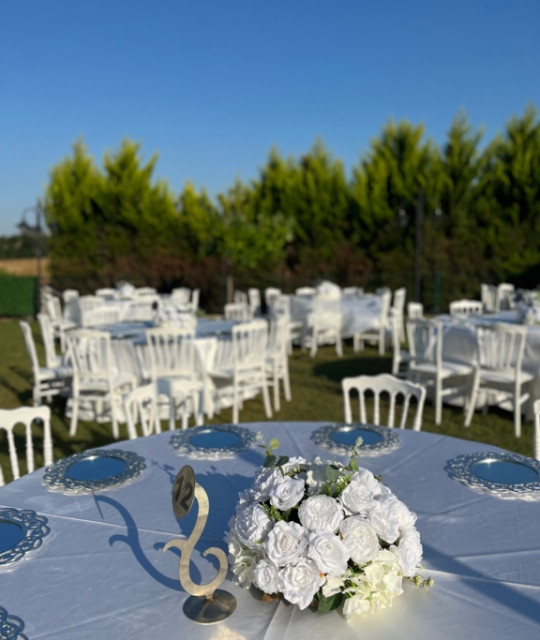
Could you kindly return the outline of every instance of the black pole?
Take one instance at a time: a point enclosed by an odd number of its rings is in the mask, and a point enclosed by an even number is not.
[[[422,228],[423,220],[424,200],[421,188],[418,194],[415,221],[415,259],[414,282],[414,300],[417,302],[422,302],[421,297],[421,274],[422,252]]]

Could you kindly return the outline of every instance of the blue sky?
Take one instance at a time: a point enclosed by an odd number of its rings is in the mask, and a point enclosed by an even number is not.
[[[485,142],[502,130],[511,115],[521,115],[529,102],[540,108],[540,0],[400,0],[273,0],[269,2],[249,0],[0,0],[0,235],[13,235],[24,210],[43,195],[51,168],[71,153],[72,143],[80,137],[100,167],[104,152],[117,150],[124,136],[140,142],[143,159],[159,154],[155,177],[165,179],[177,194],[188,180],[213,195],[227,189],[237,177],[245,181],[255,177],[273,145],[285,156],[303,154],[319,136],[349,172],[389,118],[425,124],[426,134],[441,144],[454,116],[463,108],[474,126],[483,128]]]

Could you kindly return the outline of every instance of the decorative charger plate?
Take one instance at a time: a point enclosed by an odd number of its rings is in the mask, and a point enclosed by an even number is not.
[[[234,456],[240,451],[250,447],[256,439],[256,434],[246,428],[230,425],[221,425],[201,426],[175,432],[171,438],[170,443],[179,455],[187,455],[195,458],[212,459],[220,459]]]
[[[355,423],[338,423],[324,426],[314,431],[311,437],[314,443],[331,451],[340,454],[350,454],[355,447],[358,438],[362,438],[362,443],[357,450],[363,455],[377,455],[388,452],[397,447],[400,439],[394,429],[369,424]]]
[[[28,640],[28,636],[22,633],[25,625],[21,618],[11,615],[9,615],[6,609],[0,606],[0,638],[3,640]]]
[[[105,449],[101,450],[89,450],[58,461],[46,469],[43,479],[49,490],[72,494],[84,494],[117,488],[138,477],[146,467],[144,458],[131,451],[115,449]]]
[[[501,498],[512,499],[540,500],[540,461],[529,458],[516,454],[505,452],[485,452],[459,456],[447,462],[445,469],[451,477],[476,490],[489,493]]]
[[[46,517],[37,515],[33,510],[22,510],[11,508],[0,508],[0,566],[9,565],[19,560],[42,545],[43,538],[50,532]]]

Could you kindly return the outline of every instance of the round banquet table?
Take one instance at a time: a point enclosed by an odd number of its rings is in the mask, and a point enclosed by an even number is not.
[[[138,478],[118,488],[88,495],[68,495],[52,492],[43,484],[43,468],[0,489],[0,506],[33,510],[47,518],[50,531],[40,548],[4,569],[0,581],[0,606],[23,621],[25,638],[45,640],[141,640],[151,638],[203,640],[244,640],[393,639],[399,637],[453,639],[460,637],[526,639],[540,637],[540,501],[510,500],[472,490],[450,477],[444,469],[448,460],[462,454],[500,450],[490,446],[429,433],[397,430],[398,447],[375,456],[359,457],[359,464],[382,476],[383,482],[418,515],[417,525],[424,548],[423,575],[434,579],[434,587],[425,591],[405,582],[403,595],[394,599],[392,608],[347,622],[338,612],[321,615],[277,602],[262,602],[227,579],[221,587],[237,597],[237,610],[228,620],[214,625],[199,625],[184,616],[182,606],[187,597],[178,580],[178,554],[173,550],[161,552],[170,539],[190,535],[197,515],[195,506],[185,519],[176,519],[171,508],[171,492],[175,476],[183,465],[190,464],[211,502],[208,523],[192,557],[191,576],[196,583],[209,582],[216,574],[216,567],[201,553],[211,545],[226,548],[224,537],[240,491],[248,487],[263,458],[264,451],[255,444],[229,459],[212,460],[181,457],[170,444],[171,431],[109,446],[143,455],[147,466]],[[241,425],[255,432],[262,432],[267,443],[274,436],[281,441],[280,454],[341,458],[311,441],[311,434],[325,423],[263,423]]]

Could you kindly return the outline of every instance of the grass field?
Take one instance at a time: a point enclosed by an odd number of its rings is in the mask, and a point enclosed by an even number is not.
[[[280,412],[273,415],[276,421],[320,421],[343,422],[343,403],[340,382],[344,376],[390,372],[392,358],[379,356],[375,349],[368,347],[358,355],[354,353],[350,344],[345,343],[343,358],[337,358],[334,347],[322,347],[313,360],[307,352],[296,349],[290,358],[292,402],[283,401]],[[512,414],[490,408],[489,413],[476,412],[470,428],[464,428],[462,409],[444,406],[442,424],[437,427],[434,423],[434,408],[429,400],[425,406],[422,426],[423,430],[494,445],[532,457],[533,424],[524,421],[521,439],[514,438]],[[32,384],[30,363],[25,347],[21,330],[16,321],[1,321],[0,326],[0,408],[11,408],[32,404]],[[59,399],[52,404],[52,425],[55,460],[92,447],[97,447],[113,442],[110,425],[85,422],[80,423],[75,437],[69,437],[69,420],[64,416],[65,400]],[[266,420],[260,397],[245,403],[240,415],[241,422]],[[231,423],[231,410],[223,410],[211,423]],[[0,433],[0,463],[5,471],[7,458],[5,442]],[[38,325],[33,323],[33,330],[41,362],[44,362]],[[126,425],[120,425],[120,439],[127,439]],[[10,477],[6,471],[6,480]]]

